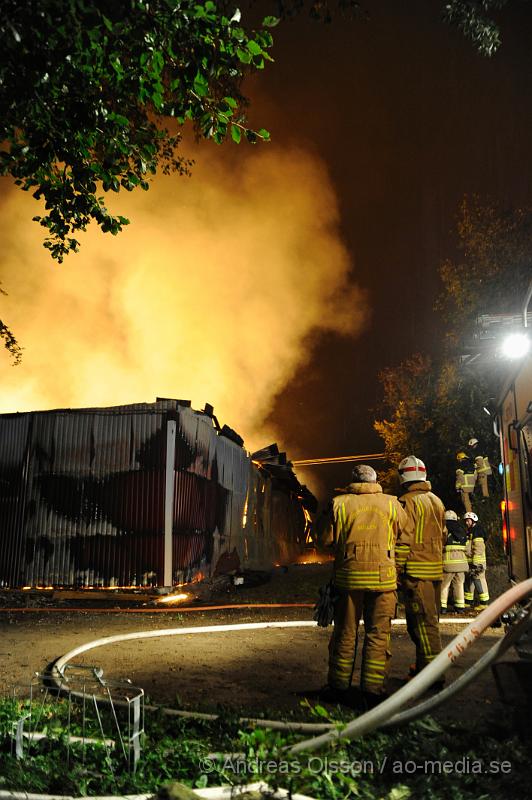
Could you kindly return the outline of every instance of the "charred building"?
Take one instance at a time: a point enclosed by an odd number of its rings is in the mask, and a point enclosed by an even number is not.
[[[315,498],[297,479],[285,457],[274,445],[251,455],[243,448],[243,440],[229,427],[220,428],[211,406],[200,412],[193,410],[187,401],[157,399],[156,403],[100,408],[58,410],[0,415],[0,585],[4,587],[43,586],[64,587],[169,586],[188,582],[196,578],[239,569],[264,569],[295,560],[304,548],[308,529],[309,511],[315,510]]]

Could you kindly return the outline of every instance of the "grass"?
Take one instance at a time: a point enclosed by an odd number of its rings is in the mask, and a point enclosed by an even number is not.
[[[102,746],[81,748],[67,742],[67,734],[75,735],[80,730],[79,711],[72,708],[70,723],[66,701],[44,707],[40,725],[50,737],[32,746],[23,760],[17,760],[13,754],[12,724],[27,711],[27,701],[7,699],[0,701],[0,788],[30,792],[84,795],[126,794],[156,792],[167,782],[177,780],[193,788],[224,784],[241,784],[262,780],[274,787],[279,786],[323,800],[350,798],[365,800],[405,800],[410,797],[425,800],[474,800],[528,796],[531,759],[527,745],[513,735],[510,720],[500,720],[488,730],[476,730],[474,719],[464,728],[440,724],[429,718],[389,732],[377,732],[352,742],[339,742],[336,746],[298,757],[291,756],[286,748],[300,738],[296,735],[260,729],[242,729],[234,710],[219,708],[220,720],[207,722],[147,713],[141,757],[135,773],[124,771],[118,753],[108,754]],[[340,724],[347,719],[339,709],[332,716],[324,707],[308,705],[306,710],[316,722],[327,720]]]

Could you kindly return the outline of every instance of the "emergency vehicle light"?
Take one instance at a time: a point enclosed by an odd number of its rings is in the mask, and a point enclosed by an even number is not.
[[[502,517],[502,534],[503,542],[505,549],[507,549],[508,543],[508,533],[506,519],[506,502],[504,499],[500,504],[500,509]]]
[[[502,355],[509,359],[516,359],[521,358],[527,354],[530,348],[530,339],[525,333],[514,333],[507,336],[502,343],[501,349]]]

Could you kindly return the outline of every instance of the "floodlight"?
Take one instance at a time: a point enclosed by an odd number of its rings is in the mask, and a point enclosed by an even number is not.
[[[503,356],[509,359],[516,359],[521,358],[527,354],[530,348],[530,338],[524,333],[515,333],[508,335],[502,344],[501,349]]]

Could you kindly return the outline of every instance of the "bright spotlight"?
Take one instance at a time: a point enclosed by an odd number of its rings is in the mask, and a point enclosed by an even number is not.
[[[505,340],[503,341],[501,349],[503,356],[509,359],[517,359],[526,355],[530,348],[530,339],[525,333],[515,333],[507,336]]]

